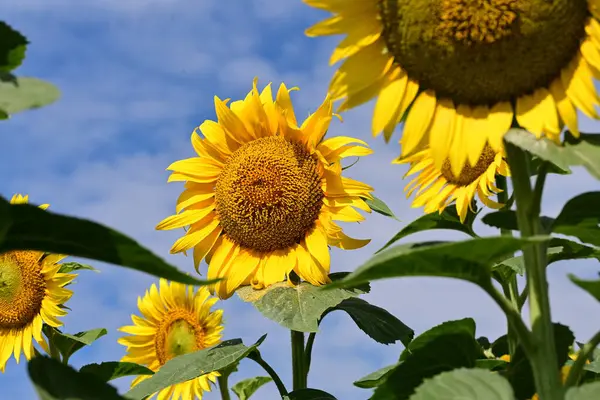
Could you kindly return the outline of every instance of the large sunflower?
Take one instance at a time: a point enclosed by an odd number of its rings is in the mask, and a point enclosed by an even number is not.
[[[160,279],[158,288],[154,283],[142,298],[138,298],[138,307],[142,317],[132,315],[133,325],[120,328],[121,331],[132,335],[120,338],[118,342],[127,347],[127,353],[121,361],[138,363],[156,371],[169,360],[177,356],[214,346],[220,342],[222,330],[222,310],[210,311],[218,299],[210,296],[208,291],[204,286],[195,292],[193,287]],[[166,388],[157,393],[157,400],[178,399],[187,400],[202,399],[202,392],[211,390],[210,382],[216,382],[219,372],[212,372],[194,379]],[[132,387],[149,378],[147,374],[133,379]]]
[[[434,162],[440,168],[448,158],[451,162],[453,174],[458,176],[466,162],[475,166],[487,143],[497,153],[502,151],[502,139],[516,116],[518,124],[539,137],[544,136],[557,141],[564,124],[578,136],[577,109],[592,118],[599,118],[594,106],[600,103],[591,78],[600,78],[600,0],[303,0],[310,5],[336,14],[308,29],[308,36],[347,34],[346,38],[338,45],[330,59],[331,64],[346,59],[334,75],[330,88],[333,99],[345,99],[340,109],[349,109],[377,96],[372,126],[374,136],[383,131],[387,139],[408,110],[401,141],[403,157],[415,153],[425,144],[429,144]]]
[[[168,169],[174,171],[168,181],[185,181],[185,190],[177,201],[176,214],[158,223],[157,229],[171,229],[189,226],[184,236],[174,243],[171,253],[182,252],[193,248],[196,269],[204,257],[209,265],[208,278],[226,278],[213,287],[221,298],[229,298],[238,286],[251,284],[256,288],[262,288],[283,280],[293,271],[302,279],[316,285],[327,283],[330,264],[329,245],[347,249],[360,248],[370,241],[348,238],[334,221],[355,222],[365,219],[352,207],[371,212],[364,199],[371,199],[371,186],[342,176],[341,158],[366,155],[372,152],[363,141],[347,137],[335,137],[323,140],[332,118],[332,103],[328,96],[320,107],[298,127],[288,88],[282,83],[274,102],[270,84],[259,94],[255,80],[252,90],[243,101],[227,102],[214,97],[218,122],[206,121],[198,128],[204,137],[192,132],[192,144],[198,156],[173,163]]]
[[[501,191],[494,184],[497,174],[509,176],[508,166],[503,157],[503,153],[497,153],[487,144],[475,166],[466,165],[457,177],[451,171],[450,161],[446,160],[440,169],[435,165],[431,149],[428,147],[408,157],[395,160],[398,164],[409,163],[410,165],[405,177],[418,174],[405,188],[408,198],[417,190],[412,207],[424,207],[425,214],[437,211],[441,213],[451,203],[455,201],[459,218],[463,223],[476,195],[488,207],[496,209],[504,206],[490,199],[491,196]]]
[[[27,360],[31,359],[34,353],[34,340],[47,352],[47,345],[42,336],[42,327],[44,323],[54,327],[60,327],[63,323],[57,318],[64,316],[67,312],[61,306],[71,298],[73,292],[63,287],[74,279],[77,275],[58,272],[61,266],[60,261],[67,256],[44,253],[37,251],[11,251],[0,254],[0,371],[3,372],[9,358],[13,353],[18,364],[22,352]],[[11,204],[23,204],[28,202],[28,197],[17,194],[11,198]],[[45,209],[49,206],[45,204],[39,207]]]

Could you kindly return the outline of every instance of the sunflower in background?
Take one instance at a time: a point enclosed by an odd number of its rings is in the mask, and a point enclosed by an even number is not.
[[[595,108],[600,102],[592,80],[600,75],[600,0],[303,0],[309,5],[332,12],[334,16],[306,30],[309,36],[346,34],[331,56],[330,64],[344,60],[331,81],[330,90],[333,100],[344,99],[340,109],[346,110],[376,97],[372,126],[374,136],[384,132],[387,140],[407,112],[401,141],[403,158],[428,147],[430,161],[440,170],[449,161],[452,174],[458,177],[466,164],[474,168],[490,149],[497,154],[502,152],[504,135],[511,126],[514,116],[519,125],[538,137],[545,136],[557,142],[564,124],[575,134],[579,136],[577,110],[592,118],[599,118]]]
[[[57,318],[65,316],[68,312],[60,307],[72,297],[72,291],[63,287],[72,282],[77,275],[58,272],[61,266],[60,261],[67,256],[51,254],[38,251],[8,251],[0,255],[0,372],[4,372],[7,361],[13,354],[18,364],[22,353],[28,361],[34,356],[34,342],[39,344],[48,353],[48,347],[42,335],[42,327],[44,323],[55,328],[62,326],[62,322]],[[28,204],[28,195],[15,194],[11,200],[11,204]],[[43,209],[49,208],[48,204],[38,206]]]
[[[194,131],[191,138],[197,157],[174,162],[168,169],[174,171],[168,181],[185,181],[185,190],[177,200],[176,213],[159,223],[156,229],[172,229],[189,227],[183,237],[176,241],[171,250],[174,254],[192,249],[196,269],[203,258],[209,263],[207,278],[226,278],[211,287],[221,298],[229,298],[238,287],[251,284],[257,290],[284,280],[294,272],[299,278],[315,285],[327,284],[330,267],[329,245],[347,249],[357,249],[370,241],[349,238],[335,221],[357,222],[365,219],[355,208],[371,212],[364,199],[372,199],[370,186],[343,176],[340,160],[345,157],[367,155],[372,152],[363,141],[348,137],[334,137],[323,140],[333,115],[331,99],[326,98],[317,111],[298,126],[288,89],[281,83],[274,102],[270,83],[260,94],[254,80],[253,88],[244,100],[228,103],[215,96],[215,105],[218,122],[206,121],[199,127],[202,137]]]
[[[172,358],[216,345],[220,342],[222,330],[222,310],[210,311],[218,299],[210,296],[205,286],[195,291],[193,287],[160,279],[158,288],[154,283],[142,298],[138,298],[138,307],[142,317],[132,315],[133,325],[120,328],[121,331],[131,335],[118,339],[119,343],[127,347],[127,353],[121,361],[137,363],[156,371]],[[211,390],[210,382],[215,383],[220,373],[212,372],[196,378],[164,389],[150,397],[157,395],[158,400],[201,399],[203,392]],[[149,378],[147,374],[133,379],[132,387]]]

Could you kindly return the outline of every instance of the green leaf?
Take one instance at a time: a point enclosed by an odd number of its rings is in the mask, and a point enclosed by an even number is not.
[[[469,369],[462,368],[443,373],[425,381],[410,398],[410,400],[437,400],[441,399],[448,400],[514,400],[514,394],[509,382],[499,374],[479,369]]]
[[[100,271],[90,265],[74,262],[68,262],[62,264],[58,272],[61,273],[70,273],[74,271],[85,270],[90,270],[96,272],[100,272]]]
[[[485,285],[489,283],[491,265],[505,257],[521,249],[524,244],[532,242],[527,240],[512,237],[503,236],[497,237],[478,238],[459,242],[439,242],[417,243],[399,245],[385,250],[377,254],[341,281],[330,284],[326,288],[336,288],[352,286],[378,279],[412,276],[430,276],[455,278],[465,280],[480,285]],[[545,240],[548,238],[532,238],[531,240]]]
[[[454,230],[462,232],[473,237],[476,237],[472,227],[476,214],[472,213],[468,213],[465,223],[461,223],[455,205],[451,205],[444,210],[441,214],[437,212],[426,214],[409,224],[401,230],[380,249],[375,253],[378,253],[389,247],[396,242],[405,237],[415,233],[430,230]]]
[[[510,354],[509,353],[508,340],[507,335],[502,335],[492,343],[491,350],[494,356],[499,357]]]
[[[94,329],[77,333],[73,335],[61,332],[61,331],[48,325],[44,324],[43,331],[48,338],[58,349],[62,356],[68,360],[73,354],[85,346],[91,344],[108,333],[106,329],[102,328]]]
[[[60,96],[60,92],[58,88],[50,83],[36,78],[28,77],[18,77],[15,82],[4,82],[0,81],[0,109],[9,115],[19,112],[44,106],[54,103]]]
[[[238,382],[231,388],[234,393],[238,396],[239,400],[247,400],[262,386],[272,381],[272,378],[264,376],[259,376],[247,379]]]
[[[482,218],[482,222],[488,225],[496,228],[514,230],[519,230],[518,225],[516,213],[512,210],[503,210],[489,213]],[[554,223],[554,219],[549,217],[541,216],[540,218],[542,227],[545,232],[551,232],[551,228],[553,223]]]
[[[128,400],[118,394],[117,389],[93,375],[79,372],[67,365],[63,364],[57,360],[44,356],[36,356],[28,364],[28,373],[41,400],[94,400],[98,399],[107,400]]]
[[[339,281],[347,277],[351,272],[335,272],[329,274],[329,279],[333,282]],[[356,289],[365,294],[370,292],[371,288],[369,283],[364,283],[350,289]]]
[[[126,376],[153,375],[153,371],[146,367],[135,363],[127,362],[103,362],[99,364],[95,363],[85,365],[80,368],[80,372],[94,375],[98,378],[106,382],[115,379]]]
[[[87,258],[123,266],[173,281],[195,285],[205,285],[216,282],[198,280],[180,271],[168,264],[132,239],[110,228],[91,221],[58,214],[42,210],[35,206],[28,204],[10,204],[4,199],[0,197],[0,204],[7,207],[7,218],[2,221],[6,224],[6,234],[0,245],[0,252],[15,250],[35,250]]]
[[[262,315],[288,329],[303,332],[317,332],[319,320],[326,310],[337,305],[345,299],[364,293],[358,289],[345,290],[347,289],[325,290],[304,281],[296,286],[291,286],[286,282],[280,282],[261,290],[256,290],[249,286],[241,287],[236,292],[243,301],[250,302]]]
[[[390,344],[400,340],[404,346],[408,345],[414,336],[414,331],[393,315],[386,310],[371,304],[364,300],[359,298],[349,298],[344,300],[337,305],[328,310],[325,314],[337,310],[342,310],[349,314],[358,327],[370,337],[377,342],[384,344]]]
[[[150,395],[170,386],[189,380],[214,371],[222,370],[238,362],[257,349],[260,344],[264,341],[267,335],[263,335],[254,345],[248,347],[244,345],[240,339],[234,339],[222,342],[218,345],[205,349],[175,357],[164,364],[154,375],[138,384],[127,393],[126,397],[136,400],[141,400]]]
[[[501,369],[505,369],[508,363],[506,361],[499,359],[478,359],[475,364],[476,368],[491,370],[495,371]]]
[[[523,276],[525,272],[525,268],[523,256],[515,256],[517,257],[512,257],[505,260],[497,264],[492,267],[492,271],[500,268],[503,266],[507,267],[519,275]],[[564,248],[561,247],[550,247],[546,250],[549,255],[560,254]]]
[[[395,364],[380,369],[369,374],[361,378],[353,383],[356,387],[368,389],[376,387],[380,385],[399,364]]]
[[[296,390],[283,397],[283,400],[338,400],[334,396],[328,393],[321,390],[308,388],[306,389],[302,389]]]
[[[518,399],[530,399],[536,391],[531,365],[522,347],[518,346],[513,357],[508,365],[505,375],[510,382]],[[560,369],[570,357],[568,357],[569,347],[574,343],[574,335],[568,327],[560,324],[553,323],[555,340],[555,346],[557,357],[556,373],[558,374]]]
[[[571,135],[565,135],[565,145],[564,150],[568,155],[571,165],[577,165],[582,166],[587,169],[587,171],[597,179],[600,179],[600,134],[584,134],[583,132],[578,140]]]
[[[25,57],[26,46],[29,42],[21,33],[15,30],[3,21],[0,21],[0,72],[8,72],[18,67],[22,62]]]
[[[552,173],[562,175],[568,175],[573,172],[570,170],[565,170],[556,165],[552,163],[534,156],[532,157],[530,165],[531,169],[531,176],[539,175],[540,167],[545,164],[547,174],[548,173]]]
[[[600,192],[587,192],[570,199],[565,205],[554,222],[552,227],[553,232],[576,237],[582,241],[596,246],[600,246]]]
[[[561,247],[561,252],[549,254],[548,259],[548,264],[550,264],[559,261],[575,259],[580,259],[595,258],[600,262],[600,249],[584,245],[567,239],[559,238],[553,238],[548,245],[552,247]]]
[[[474,335],[474,321],[470,319],[452,321],[434,328],[414,339],[402,355],[400,364],[391,371],[384,382],[376,390],[371,400],[407,399],[424,380],[440,373],[462,367],[469,368],[475,368],[477,358],[482,357],[482,350]]]
[[[525,130],[516,128],[510,130],[504,135],[504,140],[520,148],[529,152],[537,157],[555,165],[561,170],[570,172],[569,166],[573,165],[573,160],[563,147],[545,138],[538,139],[531,133]]]
[[[566,392],[565,400],[598,400],[600,397],[600,382],[593,382],[577,387],[572,387]]]
[[[365,201],[370,208],[374,211],[380,214],[400,221],[386,204],[380,199],[372,195],[373,199],[365,199]]]
[[[587,292],[592,296],[598,301],[600,301],[600,280],[584,280],[578,279],[574,274],[569,274],[568,276],[571,281],[578,286]]]

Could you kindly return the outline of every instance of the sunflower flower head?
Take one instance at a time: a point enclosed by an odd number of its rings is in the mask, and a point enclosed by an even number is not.
[[[219,299],[210,296],[208,290],[204,287],[196,290],[191,286],[160,279],[158,288],[154,283],[143,297],[138,299],[138,306],[141,316],[132,315],[133,325],[122,327],[120,331],[130,334],[119,339],[119,343],[127,347],[127,353],[121,361],[138,363],[156,371],[168,361],[174,357],[210,347],[219,343],[222,335],[222,310],[210,310]],[[219,373],[212,372],[194,379],[168,387],[150,397],[158,395],[158,399],[186,400],[201,399],[203,392],[211,390],[210,382],[215,383]],[[142,375],[132,381],[133,387],[150,376]]]
[[[331,55],[331,64],[344,60],[332,79],[330,89],[333,100],[343,99],[340,110],[349,109],[377,97],[372,122],[373,135],[383,133],[388,141],[397,124],[405,118],[401,142],[403,158],[429,147],[433,163],[439,168],[449,159],[457,177],[466,163],[474,167],[488,146],[496,153],[502,152],[503,138],[515,118],[519,125],[539,138],[543,136],[558,142],[563,126],[578,136],[578,110],[592,118],[598,118],[596,107],[600,102],[592,78],[600,79],[600,0],[303,0],[309,5],[329,11],[335,15],[306,30],[308,36],[346,35]]]
[[[217,122],[205,121],[192,135],[192,145],[197,153],[196,157],[175,162],[168,169],[173,172],[168,181],[185,181],[185,189],[177,201],[176,214],[159,223],[157,229],[188,228],[184,236],[175,242],[170,252],[177,253],[193,249],[196,270],[203,258],[208,264],[208,279],[225,278],[211,288],[222,298],[229,298],[238,287],[251,284],[255,288],[260,289],[284,280],[293,272],[302,279],[316,285],[327,284],[330,265],[329,245],[351,250],[365,245],[370,241],[353,239],[345,235],[336,221],[357,222],[365,219],[356,209],[371,212],[364,199],[372,199],[370,186],[343,176],[341,162],[344,157],[369,155],[371,151],[362,140],[346,137],[324,139],[333,115],[331,97],[327,97],[318,109],[299,125],[297,121],[287,87],[281,83],[274,101],[270,83],[259,93],[256,81],[245,99],[228,104],[215,96]]]
[[[23,251],[19,250],[0,253],[0,371],[4,372],[7,361],[13,355],[18,364],[22,352],[27,360],[31,359],[34,353],[34,342],[39,344],[43,350],[48,350],[47,344],[42,336],[42,327],[44,323],[54,327],[60,327],[63,323],[58,319],[68,313],[61,306],[71,298],[73,292],[63,287],[73,281],[76,275],[58,272],[61,266],[60,261],[67,256],[50,254],[37,251]],[[11,204],[24,204],[28,202],[28,197],[16,193],[11,200]],[[45,204],[39,207],[45,209],[49,206]]]
[[[410,167],[405,176],[415,176],[405,188],[408,197],[415,193],[415,198],[412,204],[413,207],[424,207],[425,213],[437,212],[442,213],[447,206],[454,201],[461,222],[465,221],[468,211],[472,208],[473,200],[476,196],[487,206],[494,209],[499,209],[503,205],[494,201],[489,198],[501,191],[495,185],[496,175],[509,176],[509,169],[502,153],[496,153],[490,146],[486,146],[475,166],[465,164],[461,173],[455,176],[450,162],[447,158],[440,169],[436,166],[431,153],[431,149],[427,148],[403,159],[396,159],[395,163],[409,163]]]

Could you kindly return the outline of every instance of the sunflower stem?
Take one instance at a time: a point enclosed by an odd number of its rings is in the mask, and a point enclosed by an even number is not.
[[[533,347],[524,348],[532,365],[537,392],[542,400],[562,400],[564,396],[564,391],[559,378],[557,357],[555,347],[554,329],[552,324],[546,273],[547,260],[546,253],[546,243],[537,243],[524,246],[523,253],[525,264],[527,282],[529,289],[529,310],[532,329]],[[531,188],[529,157],[527,153],[519,148],[509,143],[505,142],[509,166],[511,171],[519,230],[523,238],[544,234],[540,220],[541,197],[543,185],[536,185],[535,193]]]
[[[305,337],[303,332],[291,330],[292,361],[293,373],[293,390],[305,389],[307,386],[307,375],[306,370],[304,342]]]
[[[308,376],[310,369],[311,362],[312,356],[312,351],[314,343],[314,341],[316,337],[316,332],[311,332],[308,337],[306,342],[305,351],[305,362],[306,374],[308,378]]]
[[[218,384],[222,400],[230,400],[230,394],[228,386],[228,381],[229,373],[225,373],[223,374],[217,378],[218,380]]]
[[[254,361],[262,367],[269,375],[273,380],[282,398],[288,394],[287,390],[281,379],[272,367],[261,357],[260,353],[257,350],[246,356],[250,359]]]
[[[592,337],[588,343],[583,346],[578,355],[570,370],[565,383],[565,388],[577,385],[581,377],[581,373],[584,367],[586,362],[600,343],[600,330]]]
[[[507,282],[502,285],[508,298],[516,310],[520,313],[519,302],[519,292],[517,278],[515,273],[512,273]],[[518,336],[513,325],[511,318],[507,314],[507,333],[509,353],[512,358],[514,356],[518,343]],[[496,187],[501,190],[497,193],[498,202],[504,205],[508,203],[509,196],[508,195],[508,189],[507,178],[501,175],[497,175],[496,180]],[[512,232],[510,229],[500,228],[501,235],[512,236]]]

